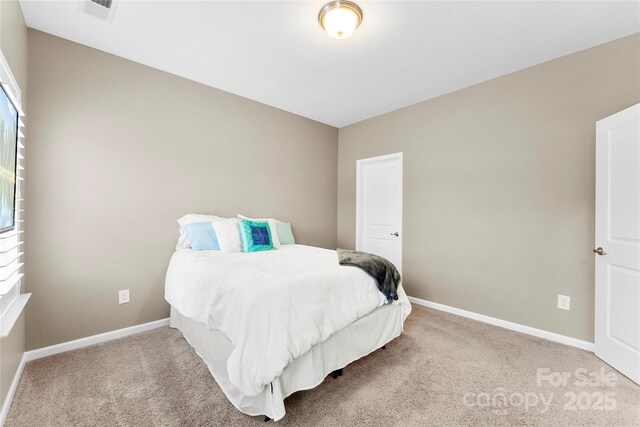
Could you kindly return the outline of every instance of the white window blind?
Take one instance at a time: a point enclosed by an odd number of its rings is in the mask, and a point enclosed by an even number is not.
[[[24,232],[24,204],[25,156],[25,117],[21,107],[21,92],[4,56],[0,51],[0,84],[19,111],[16,184],[15,225],[13,230],[0,234],[0,337],[8,336],[20,315],[23,311],[31,295],[30,293],[22,293],[24,258],[23,240]]]

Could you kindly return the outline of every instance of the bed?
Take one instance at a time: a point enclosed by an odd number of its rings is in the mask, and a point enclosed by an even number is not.
[[[249,415],[264,415],[276,421],[285,416],[284,398],[297,391],[313,388],[322,382],[327,375],[374,351],[400,335],[404,321],[410,312],[411,306],[401,286],[398,290],[398,300],[390,304],[377,288],[374,279],[358,268],[338,266],[336,251],[295,244],[283,246],[277,250],[252,253],[227,253],[186,249],[174,252],[166,276],[165,297],[171,306],[171,327],[177,328],[206,364],[216,381],[231,403],[240,411]]]

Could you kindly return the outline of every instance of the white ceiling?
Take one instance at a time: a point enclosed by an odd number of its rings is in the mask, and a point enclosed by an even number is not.
[[[388,2],[358,1],[364,13],[363,23],[353,36],[345,40],[334,40],[325,34],[317,22],[317,13],[325,1],[231,2],[207,1],[119,1],[112,24],[78,11],[78,1],[20,1],[28,26],[61,37],[337,127],[346,125],[640,31],[640,1],[469,2]]]

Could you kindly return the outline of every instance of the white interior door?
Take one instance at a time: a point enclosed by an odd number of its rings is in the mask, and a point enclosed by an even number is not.
[[[381,256],[392,262],[401,273],[402,270],[402,153],[360,160],[357,163],[357,205],[356,234],[356,249]]]
[[[596,258],[595,354],[603,360],[637,383],[640,383],[640,108],[639,104],[597,122],[596,131],[596,247],[594,251]]]

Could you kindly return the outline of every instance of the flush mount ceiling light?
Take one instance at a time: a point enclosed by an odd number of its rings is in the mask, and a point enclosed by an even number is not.
[[[318,17],[319,23],[330,36],[337,39],[343,39],[349,37],[361,23],[363,17],[362,10],[354,3],[349,1],[335,0],[325,5],[320,11]]]

